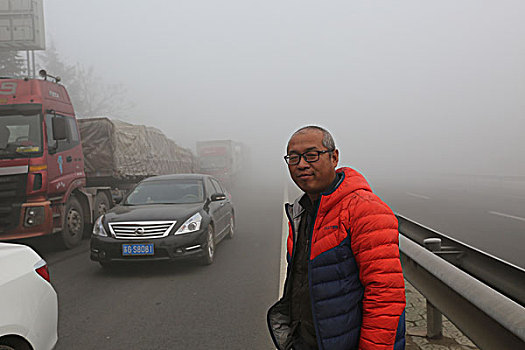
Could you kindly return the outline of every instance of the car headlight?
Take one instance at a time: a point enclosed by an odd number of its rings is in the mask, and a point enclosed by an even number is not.
[[[200,214],[201,213],[197,213],[191,217],[183,223],[179,229],[175,232],[175,235],[179,234],[183,234],[187,233],[194,232],[200,229],[201,225],[202,217]]]
[[[103,222],[104,215],[102,215],[98,217],[93,227],[93,235],[98,236],[108,237],[106,230],[104,229]]]

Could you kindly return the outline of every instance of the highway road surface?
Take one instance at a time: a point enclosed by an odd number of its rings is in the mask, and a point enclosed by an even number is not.
[[[223,240],[218,246],[214,263],[209,266],[202,266],[195,262],[127,264],[111,272],[105,271],[89,259],[89,240],[84,240],[81,246],[69,251],[61,251],[54,247],[54,239],[50,238],[32,240],[28,242],[48,261],[52,282],[59,295],[59,339],[56,350],[111,349],[272,349],[272,343],[267,331],[266,310],[278,298],[282,204],[282,185],[273,188],[245,187],[238,185],[233,194],[237,210],[237,226],[235,238]]]
[[[65,251],[55,248],[53,236],[25,241],[48,260],[52,281],[59,295],[59,340],[56,350],[88,349],[273,349],[266,327],[266,310],[278,297],[279,291],[283,196],[293,198],[300,193],[291,184],[284,196],[286,180],[267,181],[274,186],[263,186],[264,181],[238,183],[232,192],[237,211],[237,226],[235,239],[223,241],[217,248],[215,262],[210,266],[202,266],[195,262],[127,264],[113,271],[106,271],[89,259],[89,241],[85,239],[80,247]],[[374,190],[397,212],[435,229],[523,267],[523,242],[525,235],[525,191],[521,182],[452,177],[445,179],[414,178],[396,182],[385,178],[370,178]]]

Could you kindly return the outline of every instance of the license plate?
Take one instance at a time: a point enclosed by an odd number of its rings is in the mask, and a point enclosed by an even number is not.
[[[154,255],[154,244],[152,243],[148,243],[144,244],[123,244],[122,247],[122,255],[125,256],[131,256],[150,255]]]

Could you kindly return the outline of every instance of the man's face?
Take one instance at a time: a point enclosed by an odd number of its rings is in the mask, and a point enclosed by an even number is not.
[[[335,178],[336,174],[335,171],[338,161],[338,149],[333,152],[319,155],[319,160],[315,162],[309,163],[302,156],[299,163],[295,165],[288,165],[289,171],[292,179],[301,190],[308,194],[311,198],[316,199],[323,191],[327,190]],[[287,155],[298,154],[302,154],[309,151],[324,151],[328,149],[322,145],[323,133],[317,130],[306,130],[293,136],[288,143]]]

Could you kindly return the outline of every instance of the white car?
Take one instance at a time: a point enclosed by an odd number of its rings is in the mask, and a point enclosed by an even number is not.
[[[50,281],[46,262],[35,252],[27,246],[16,244],[0,243],[0,350],[46,350],[53,349],[58,339],[57,333],[58,307],[57,295]]]

